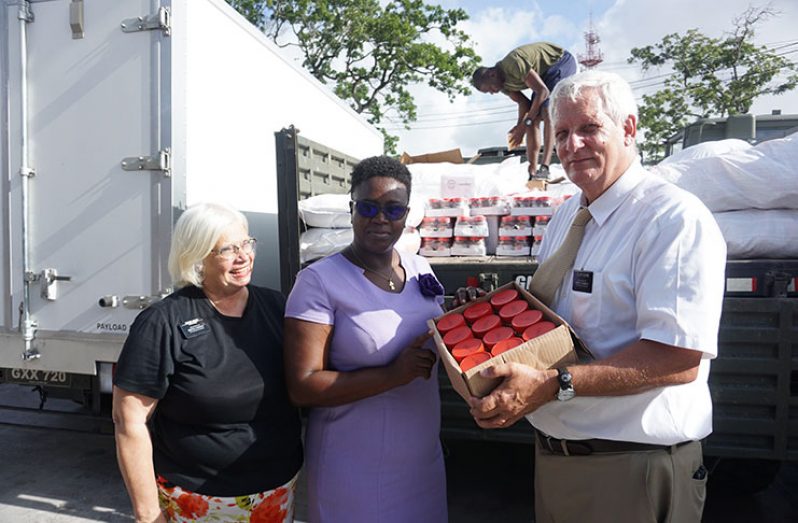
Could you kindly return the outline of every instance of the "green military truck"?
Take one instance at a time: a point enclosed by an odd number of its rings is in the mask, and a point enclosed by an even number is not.
[[[726,289],[719,336],[719,356],[713,361],[709,382],[714,404],[713,433],[705,442],[705,455],[714,472],[714,481],[729,483],[741,491],[754,492],[767,487],[776,475],[783,460],[798,460],[798,259],[729,259],[726,268]],[[295,202],[314,194],[347,192],[350,169],[356,161],[303,138],[292,128],[276,134],[280,209],[281,251],[283,255],[282,290],[288,292],[300,267],[298,242],[301,224]],[[475,282],[488,291],[512,280],[526,286],[536,267],[533,258],[473,257],[429,258],[430,264],[450,296],[458,288]],[[533,435],[531,425],[521,422],[505,430],[483,430],[474,423],[464,402],[451,387],[445,373],[441,372],[442,436],[448,438],[531,444]],[[798,123],[798,117],[764,118],[764,128],[746,126],[717,121],[710,125],[700,122],[688,127],[681,137],[683,147],[701,140],[726,138],[743,128],[749,141],[756,141],[759,132],[763,138],[783,136]],[[492,148],[480,161],[500,161],[510,153]]]

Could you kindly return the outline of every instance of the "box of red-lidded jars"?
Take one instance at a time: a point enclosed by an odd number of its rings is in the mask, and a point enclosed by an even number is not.
[[[487,395],[502,380],[485,378],[479,374],[481,370],[500,363],[517,362],[539,369],[556,368],[589,358],[589,352],[566,322],[545,305],[513,281],[484,296],[454,309],[428,322],[434,338],[439,357],[453,387],[465,399],[471,396],[481,397]]]

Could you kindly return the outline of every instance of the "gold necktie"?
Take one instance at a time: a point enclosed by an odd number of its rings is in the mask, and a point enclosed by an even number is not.
[[[532,294],[548,306],[550,306],[565,276],[573,265],[584,235],[585,226],[593,218],[586,207],[580,207],[564,240],[558,250],[542,263],[535,272],[529,285],[529,289]]]

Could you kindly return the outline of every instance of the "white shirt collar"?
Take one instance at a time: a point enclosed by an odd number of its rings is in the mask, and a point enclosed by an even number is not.
[[[596,224],[601,227],[628,195],[643,179],[645,171],[640,164],[639,160],[635,159],[621,176],[602,194],[594,201],[587,206]],[[584,207],[585,201],[585,197],[583,193],[581,196],[581,203]]]

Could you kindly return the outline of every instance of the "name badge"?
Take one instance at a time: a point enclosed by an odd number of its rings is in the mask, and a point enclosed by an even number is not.
[[[580,292],[592,293],[593,276],[593,272],[589,271],[579,271],[575,270],[573,273],[573,283],[572,290]]]
[[[179,329],[185,338],[188,339],[194,338],[208,333],[210,328],[201,318],[194,318],[179,325]]]

